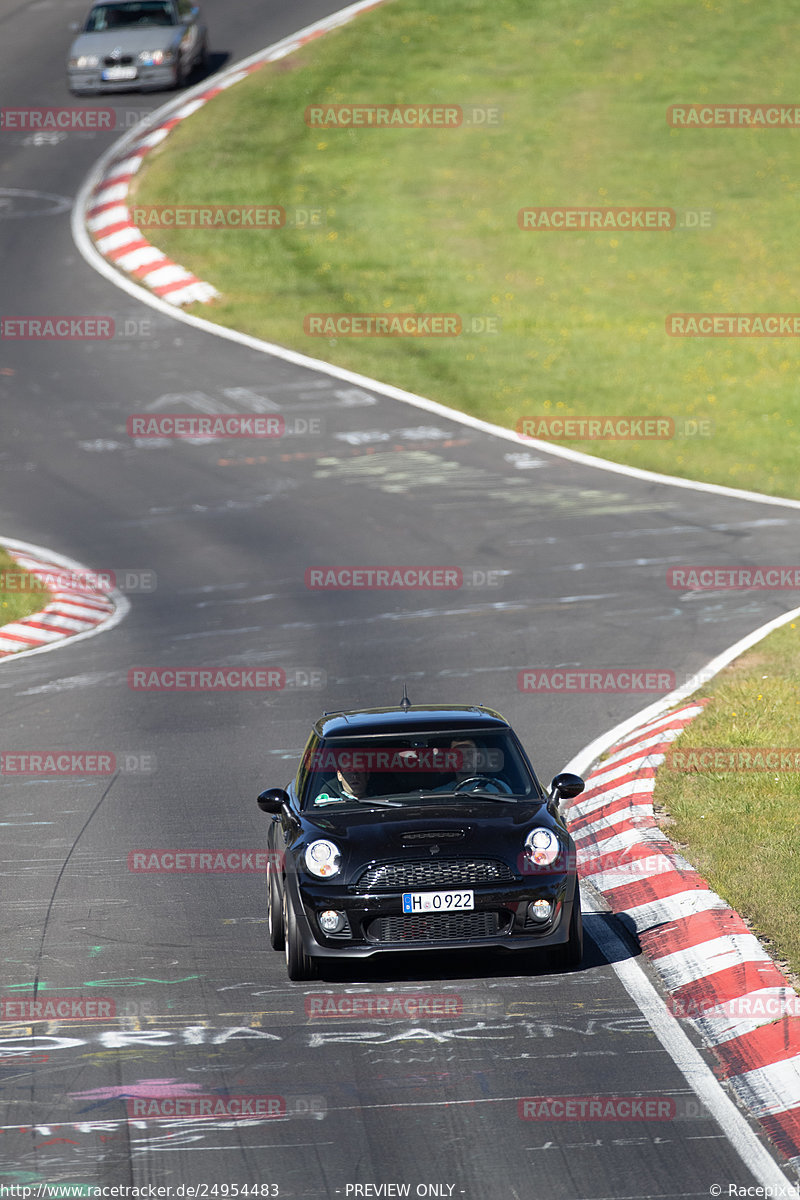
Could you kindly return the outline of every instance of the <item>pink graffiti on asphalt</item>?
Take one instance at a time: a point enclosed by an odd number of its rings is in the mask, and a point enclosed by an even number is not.
[[[178,1097],[197,1093],[203,1089],[200,1083],[183,1083],[175,1079],[158,1079],[144,1080],[140,1079],[136,1083],[102,1087],[81,1092],[69,1093],[71,1098],[81,1100],[101,1100],[110,1099]]]

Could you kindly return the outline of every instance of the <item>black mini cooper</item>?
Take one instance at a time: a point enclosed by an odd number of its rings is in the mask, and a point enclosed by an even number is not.
[[[258,795],[259,808],[271,815],[267,879],[269,937],[273,949],[284,949],[290,980],[312,979],[320,957],[367,957],[380,952],[484,948],[527,951],[547,947],[560,966],[575,966],[581,961],[583,936],[574,844],[558,809],[559,800],[578,796],[585,784],[575,775],[559,774],[545,794],[515,733],[499,713],[484,707],[412,706],[405,695],[398,707],[327,713],[314,725],[295,778],[286,790],[273,788]]]

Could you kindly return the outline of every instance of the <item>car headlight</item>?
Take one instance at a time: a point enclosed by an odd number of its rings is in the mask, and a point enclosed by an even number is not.
[[[325,840],[317,840],[309,845],[305,851],[305,865],[310,872],[320,878],[329,878],[337,874],[340,869],[341,859],[339,850],[332,842]]]
[[[539,828],[528,834],[525,844],[525,853],[529,860],[536,866],[549,866],[558,858],[561,848],[558,838],[551,830],[544,828]]]
[[[85,54],[69,58],[69,68],[80,69],[93,68],[99,66],[99,56],[94,54]]]
[[[175,61],[175,51],[169,50],[165,50],[143,51],[138,54],[137,60],[140,65],[151,66],[169,65]]]

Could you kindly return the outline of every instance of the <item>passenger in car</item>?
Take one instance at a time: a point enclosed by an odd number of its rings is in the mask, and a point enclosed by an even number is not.
[[[458,784],[468,779],[478,777],[487,780],[487,785],[481,790],[502,793],[508,790],[491,782],[491,775],[488,769],[484,764],[484,759],[488,757],[472,738],[455,738],[450,743],[450,749],[460,751],[460,764],[454,770],[454,777],[451,781],[434,788],[434,792],[452,792]]]

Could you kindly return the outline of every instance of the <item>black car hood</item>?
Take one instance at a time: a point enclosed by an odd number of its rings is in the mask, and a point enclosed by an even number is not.
[[[519,825],[528,822],[542,810],[545,802],[540,800],[518,801],[495,800],[468,797],[457,801],[422,801],[418,803],[404,803],[398,807],[377,804],[371,807],[367,801],[361,807],[337,811],[333,806],[320,810],[304,810],[302,816],[309,825],[314,824],[326,829],[340,831],[342,836],[348,836],[351,830],[360,834],[374,826],[380,831],[380,836],[385,837],[394,829],[400,830],[436,822],[445,827],[475,820],[494,826],[498,821]]]
[[[318,837],[333,840],[342,852],[344,877],[366,864],[398,858],[427,858],[433,853],[449,858],[466,856],[499,857],[510,863],[518,862],[528,830],[537,825],[565,834],[541,800],[511,803],[474,799],[458,804],[427,802],[395,808],[368,808],[338,812],[303,813],[303,840],[306,844]]]

